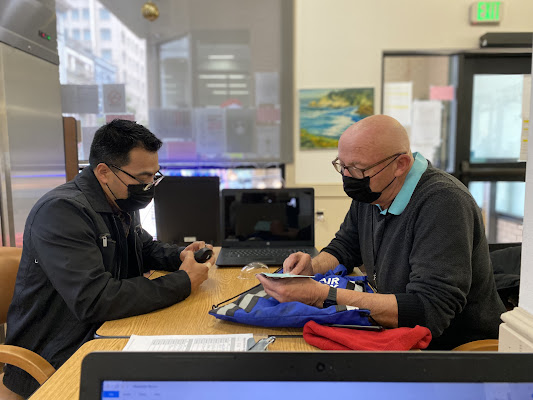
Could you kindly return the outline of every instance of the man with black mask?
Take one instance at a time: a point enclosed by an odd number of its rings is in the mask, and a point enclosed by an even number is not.
[[[386,327],[412,327],[419,325],[429,327],[433,337],[430,349],[449,349],[468,341],[498,337],[500,316],[505,310],[496,290],[481,213],[476,203],[465,186],[447,173],[435,168],[419,153],[411,153],[408,136],[404,128],[393,118],[381,114],[364,119],[350,126],[340,137],[337,156],[332,165],[342,176],[344,190],[353,200],[343,223],[330,244],[314,259],[303,253],[292,254],[284,261],[284,271],[296,274],[311,275],[325,272],[342,263],[351,272],[356,266],[366,271],[370,283],[377,290],[377,294],[365,293],[344,289],[334,289],[309,279],[276,280],[257,275],[267,293],[280,301],[299,301],[320,307],[336,304],[349,305],[370,310],[374,320]]]
[[[184,248],[155,241],[140,225],[138,210],[148,205],[154,196],[154,189],[163,177],[159,171],[157,152],[163,143],[147,129],[133,121],[115,120],[98,129],[91,146],[89,165],[75,179],[52,190],[38,201],[28,216],[24,232],[23,250],[13,298],[8,314],[6,343],[24,347],[41,355],[58,369],[82,344],[93,338],[98,327],[105,321],[128,317],[153,311],[176,303],[186,298],[208,278],[209,263],[200,264],[195,261],[193,252],[205,246],[205,242],[196,242]],[[4,385],[15,393],[28,397],[38,386],[37,382],[23,371],[12,366],[6,366]],[[172,271],[164,276],[151,281],[142,275],[152,269]]]

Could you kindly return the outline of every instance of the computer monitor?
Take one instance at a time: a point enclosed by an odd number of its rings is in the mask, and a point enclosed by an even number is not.
[[[220,245],[219,234],[219,177],[184,177],[168,176],[160,182],[155,191],[154,202],[157,239],[164,242],[182,245],[186,245],[198,240],[202,240],[209,244]]]
[[[520,399],[533,398],[533,354],[446,352],[423,352],[304,352],[174,353],[103,352],[89,354],[82,363],[80,399],[135,399],[139,398],[212,400],[241,399],[275,400],[314,399],[370,399],[374,400],[407,399],[413,400]]]

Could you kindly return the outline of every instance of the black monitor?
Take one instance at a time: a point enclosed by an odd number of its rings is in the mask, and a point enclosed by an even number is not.
[[[164,242],[182,245],[186,245],[198,240],[214,245],[220,245],[219,234],[219,177],[182,177],[166,176],[156,188],[154,200],[155,208],[156,232],[157,239]]]

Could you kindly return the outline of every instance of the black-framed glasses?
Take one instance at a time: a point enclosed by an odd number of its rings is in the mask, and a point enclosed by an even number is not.
[[[365,178],[364,172],[369,170],[382,163],[393,158],[395,158],[385,166],[382,170],[392,163],[392,162],[401,155],[407,154],[404,152],[396,153],[363,169],[352,166],[346,166],[341,163],[338,157],[331,162],[337,172],[344,176],[344,171],[346,168],[352,177],[357,179],[361,179]]]
[[[134,179],[141,184],[144,185],[143,190],[144,191],[150,190],[152,187],[157,186],[164,177],[164,176],[159,170],[155,173],[154,178],[152,182],[148,183],[143,182],[134,176],[118,167],[118,166],[111,164],[108,166],[116,169],[122,172],[130,177]]]

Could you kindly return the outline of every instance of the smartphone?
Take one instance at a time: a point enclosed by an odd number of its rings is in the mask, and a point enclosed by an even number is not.
[[[372,325],[368,326],[362,325],[352,325],[332,324],[323,324],[323,326],[334,327],[363,330],[378,331],[382,331],[384,327],[377,325]]]

